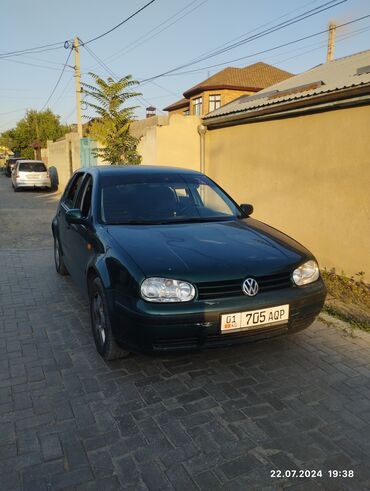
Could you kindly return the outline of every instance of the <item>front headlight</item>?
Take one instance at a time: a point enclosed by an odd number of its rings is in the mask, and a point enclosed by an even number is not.
[[[185,302],[193,300],[195,296],[195,289],[193,285],[187,282],[179,280],[170,279],[155,277],[144,280],[141,286],[141,295],[144,300],[151,302]]]
[[[318,279],[320,274],[318,264],[313,260],[309,260],[293,271],[293,280],[296,285],[301,286],[306,285],[315,281]]]

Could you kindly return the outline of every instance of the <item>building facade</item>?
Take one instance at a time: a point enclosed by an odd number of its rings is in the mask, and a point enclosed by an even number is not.
[[[180,114],[186,116],[190,115],[201,117],[238,98],[243,95],[252,95],[268,86],[286,79],[292,76],[292,74],[283,70],[261,62],[242,68],[230,67],[226,68],[184,92],[184,98],[164,108],[164,111],[168,111],[171,114]]]

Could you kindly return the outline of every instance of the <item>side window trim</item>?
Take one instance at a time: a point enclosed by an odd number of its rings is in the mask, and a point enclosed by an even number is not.
[[[82,206],[84,202],[86,195],[88,189],[90,185],[93,186],[93,179],[91,174],[87,173],[86,173],[82,181],[77,194],[75,202],[75,207],[78,207],[82,212]],[[91,202],[90,204],[90,208],[89,215],[91,212]]]
[[[81,185],[84,181],[84,178],[85,172],[78,172],[72,176],[70,180],[62,197],[61,204],[65,209],[67,211],[73,208],[74,204],[76,201],[76,197],[78,196]],[[82,175],[82,177],[81,181],[76,191],[71,208],[66,202],[66,200],[72,186]]]

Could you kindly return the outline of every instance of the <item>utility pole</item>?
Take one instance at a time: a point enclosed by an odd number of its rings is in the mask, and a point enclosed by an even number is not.
[[[75,75],[76,97],[76,101],[77,123],[77,129],[79,137],[82,138],[83,134],[82,133],[82,124],[81,101],[81,90],[80,75],[81,77],[80,71],[79,48],[79,38],[75,36],[73,45],[75,53]]]
[[[200,172],[205,173],[205,136],[207,129],[206,125],[200,124],[197,127],[198,132],[200,136]],[[202,198],[205,196],[201,196]]]
[[[37,142],[37,146],[35,147],[36,153],[36,158],[37,160],[41,160],[41,145],[39,131],[38,119],[38,115],[37,113],[35,114],[36,118],[36,128]]]
[[[328,38],[327,59],[326,61],[332,61],[334,57],[335,33],[336,35],[336,24],[332,22],[329,23]]]

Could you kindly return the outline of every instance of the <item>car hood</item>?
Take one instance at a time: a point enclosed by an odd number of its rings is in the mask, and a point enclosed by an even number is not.
[[[312,257],[306,249],[291,238],[259,221],[250,219],[217,222],[191,223],[160,225],[112,225],[107,227],[107,232],[113,239],[112,246],[124,249],[131,257],[147,277],[152,276],[172,277],[192,281],[205,281],[235,279],[250,275],[261,276],[290,271],[307,258]]]

